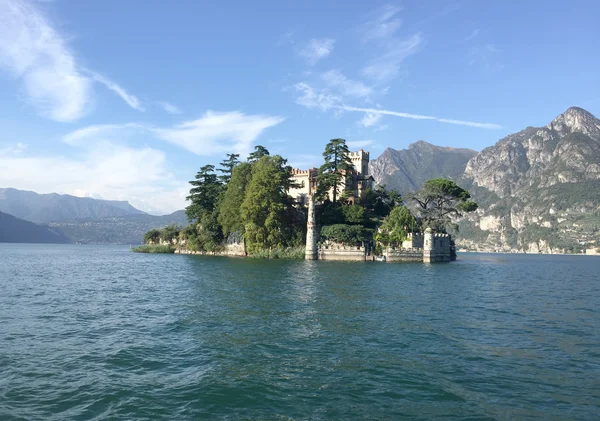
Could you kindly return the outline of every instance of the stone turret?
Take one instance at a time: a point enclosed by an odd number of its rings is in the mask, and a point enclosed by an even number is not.
[[[435,261],[434,252],[434,237],[431,227],[427,227],[424,234],[423,255],[423,263],[431,263]]]
[[[306,243],[305,260],[317,260],[318,258],[317,238],[316,225],[315,211],[314,200],[314,194],[310,193],[308,196],[308,209],[307,232]]]

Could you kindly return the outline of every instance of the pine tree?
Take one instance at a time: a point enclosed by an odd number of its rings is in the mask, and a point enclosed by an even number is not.
[[[266,156],[270,156],[270,153],[264,146],[258,145],[255,148],[254,152],[251,153],[248,158],[247,161],[253,163],[259,160],[261,157]]]
[[[318,194],[322,197],[327,195],[329,191],[332,191],[332,199],[335,204],[340,190],[340,185],[346,184],[354,168],[349,156],[350,151],[344,139],[337,138],[331,140],[326,146],[323,155],[325,162],[319,169],[317,180],[318,184]]]
[[[216,209],[223,187],[216,174],[214,174],[214,165],[204,165],[197,173],[194,180],[188,182],[193,186],[190,191],[189,195],[186,199],[192,202],[186,209],[186,214],[189,221],[199,221],[206,213],[211,213]]]
[[[223,184],[227,185],[231,178],[234,167],[239,164],[239,154],[227,154],[227,158],[219,164],[222,166],[216,170],[223,174],[218,178]]]

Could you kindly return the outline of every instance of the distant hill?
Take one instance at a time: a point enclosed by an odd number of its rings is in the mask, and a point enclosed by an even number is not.
[[[10,188],[0,188],[0,211],[28,221],[44,224],[50,222],[77,219],[94,219],[125,216],[134,214],[141,215],[146,214],[135,208],[125,201],[112,201],[77,197],[69,195],[51,194],[42,194]]]
[[[63,221],[57,221],[49,223],[50,226],[68,237],[71,242],[89,244],[139,244],[143,242],[143,237],[144,233],[153,228],[161,228],[171,224],[184,226],[188,224],[184,209],[168,215],[161,216],[157,216],[145,214],[136,214],[114,217],[94,219],[82,219]]]
[[[419,141],[409,145],[407,149],[397,150],[388,147],[377,159],[371,161],[369,165],[369,172],[378,184],[385,185],[389,189],[395,189],[401,193],[416,191],[422,186],[424,182],[432,178],[442,177],[456,180],[463,174],[468,161],[476,155],[476,151],[468,149],[435,146],[424,141]]]
[[[15,243],[68,243],[69,239],[63,234],[55,231],[45,226],[37,225],[31,222],[20,219],[6,213],[0,212],[0,242]]]

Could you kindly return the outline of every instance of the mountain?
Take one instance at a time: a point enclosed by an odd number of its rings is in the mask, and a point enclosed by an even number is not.
[[[1,188],[0,193],[0,211],[10,214],[18,218],[37,223],[45,223],[56,221],[87,218],[92,219],[112,217],[119,217],[134,214],[145,214],[125,201],[112,201],[77,197],[69,195],[51,194],[42,194],[10,188]]]
[[[172,224],[184,226],[188,224],[184,209],[168,215],[161,216],[157,216],[145,214],[134,214],[122,216],[93,219],[81,219],[62,221],[57,221],[49,223],[51,227],[67,236],[71,242],[89,244],[139,244],[143,242],[143,237],[144,233],[153,228],[161,228]]]
[[[0,212],[0,242],[17,243],[69,243],[68,238],[62,234],[54,231],[45,226],[40,226],[28,221],[23,220],[2,212]]]
[[[459,221],[460,232],[456,233],[457,245],[463,249],[532,252],[577,252],[600,245],[600,120],[587,111],[573,106],[543,127],[529,127],[517,133],[507,136],[479,153],[463,149],[441,148],[421,141],[411,145],[405,150],[388,149],[369,166],[376,182],[406,193],[420,188],[424,181],[438,176],[456,180],[459,185],[469,190],[480,206],[478,210]]]
[[[440,177],[454,179],[461,177],[469,160],[477,154],[475,150],[437,146],[423,141],[419,141],[409,145],[408,149],[396,150],[388,147],[380,157],[370,162],[369,167],[369,172],[374,178],[377,183],[391,189],[395,189],[402,193],[414,191],[420,188],[424,182],[432,178]]]
[[[577,251],[600,244],[600,120],[582,108],[572,107],[543,127],[530,127],[502,139],[493,146],[486,148],[468,162],[460,184],[471,191],[481,207],[476,214],[468,216],[461,224],[462,235],[459,242],[463,247],[491,249],[510,251],[547,252]]]

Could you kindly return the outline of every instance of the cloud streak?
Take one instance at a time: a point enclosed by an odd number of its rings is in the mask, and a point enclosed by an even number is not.
[[[336,41],[332,39],[327,38],[323,39],[312,39],[301,49],[298,52],[299,55],[307,60],[308,64],[314,65],[320,60],[330,55],[333,50],[335,42]]]
[[[443,123],[488,129],[499,129],[503,127],[494,123],[484,123],[460,120],[443,118],[432,116],[423,115],[401,112],[372,108],[365,108],[343,105],[339,107],[344,111],[361,112],[367,113],[372,115],[376,114],[387,115],[403,118],[419,120],[434,120]]]
[[[21,83],[27,101],[43,116],[59,122],[71,122],[84,117],[90,110],[94,95],[93,84],[98,82],[116,94],[131,107],[139,111],[145,111],[141,101],[115,82],[93,71],[81,68],[62,35],[54,29],[50,21],[33,3],[26,0],[0,0],[0,69]]]
[[[132,108],[143,113],[145,109],[142,105],[141,101],[134,95],[129,93],[122,87],[113,81],[95,72],[90,72],[90,74],[94,81],[99,82],[107,88],[112,91],[116,94],[128,105]]]
[[[78,69],[73,55],[67,48],[64,40],[51,26],[43,14],[26,1],[12,0],[1,0],[0,5],[0,67],[22,83],[29,102],[43,115],[57,121],[66,122],[76,120],[84,116],[89,109],[92,84]]]

